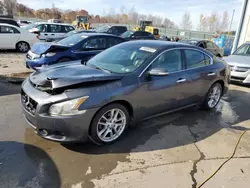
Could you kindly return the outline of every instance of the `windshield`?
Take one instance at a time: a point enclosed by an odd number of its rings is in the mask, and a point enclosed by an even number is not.
[[[122,34],[120,36],[124,38],[128,38],[135,32],[131,31],[127,31]]]
[[[110,27],[108,26],[102,26],[104,27],[97,28],[96,31],[99,32],[107,32],[108,31]]]
[[[250,44],[244,44],[238,48],[233,54],[234,55],[241,55],[250,56]]]
[[[26,26],[21,27],[26,30],[29,30],[33,28],[38,24],[34,23]]]
[[[70,36],[61,40],[57,42],[58,44],[70,47],[75,45],[78,44],[78,43],[88,37],[81,34],[76,34],[71,36]]]
[[[129,73],[134,71],[138,68],[147,60],[157,51],[157,49],[139,45],[132,45],[124,43],[124,44],[119,45],[108,49],[108,50],[104,51],[96,56],[89,60],[87,64],[88,66],[92,66],[112,72],[119,73]]]

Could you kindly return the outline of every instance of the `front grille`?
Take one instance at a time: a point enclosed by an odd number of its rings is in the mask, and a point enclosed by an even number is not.
[[[27,95],[22,89],[21,92],[21,100],[23,105],[25,109],[33,115],[35,115],[36,110],[37,106],[38,103]]]
[[[231,71],[236,72],[248,72],[246,71],[250,70],[250,67],[246,67],[234,66],[231,65],[230,68],[231,66]]]

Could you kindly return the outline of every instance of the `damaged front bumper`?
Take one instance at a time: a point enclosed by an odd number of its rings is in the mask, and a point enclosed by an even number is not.
[[[48,113],[49,107],[53,104],[63,100],[67,99],[67,97],[64,93],[56,96],[53,96],[45,92],[40,91],[36,89],[31,85],[29,81],[26,80],[22,85],[21,102],[22,107],[25,118],[28,123],[34,128],[36,133],[43,138],[55,141],[67,143],[65,142],[83,142],[87,140],[89,135],[89,130],[92,119],[94,115],[98,109],[87,109],[84,113],[80,115],[68,116],[52,116]]]

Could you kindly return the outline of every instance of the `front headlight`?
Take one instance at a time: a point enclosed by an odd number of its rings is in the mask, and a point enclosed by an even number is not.
[[[51,57],[56,55],[56,53],[45,53],[47,54],[43,54],[42,57]]]
[[[53,116],[57,116],[59,115],[63,116],[70,115],[75,115],[82,114],[86,111],[84,110],[80,110],[78,109],[82,103],[83,104],[88,98],[88,96],[83,97],[79,98],[78,98],[71,100],[59,103],[52,105],[49,109],[49,114]]]

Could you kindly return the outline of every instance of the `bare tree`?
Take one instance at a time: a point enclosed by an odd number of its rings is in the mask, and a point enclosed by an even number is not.
[[[9,16],[14,16],[14,15],[16,12],[16,7],[17,3],[16,0],[4,0],[2,4],[2,5],[6,11]]]
[[[181,24],[180,25],[181,29],[187,30],[191,30],[192,28],[192,23],[190,13],[186,12],[186,14],[185,12],[182,18]]]
[[[210,32],[214,32],[218,30],[219,30],[219,19],[216,13],[212,13],[210,17],[208,19],[208,31]]]
[[[199,24],[197,28],[198,31],[207,31],[208,25],[208,20],[202,13],[200,16]]]
[[[228,29],[229,21],[229,16],[227,11],[224,11],[223,13],[223,17],[221,22],[220,25],[220,31],[226,31]]]

